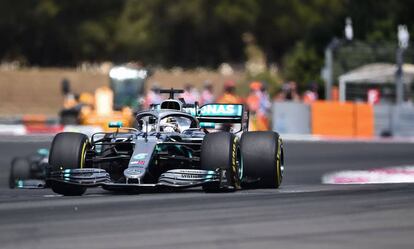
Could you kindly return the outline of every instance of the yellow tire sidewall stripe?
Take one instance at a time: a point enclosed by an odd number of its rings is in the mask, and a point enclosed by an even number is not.
[[[281,183],[281,144],[282,142],[280,138],[279,137],[277,144],[277,151],[276,160],[276,164],[277,176],[276,174],[277,185],[278,187]]]
[[[81,157],[80,168],[83,168],[85,163],[86,155],[86,150],[87,142],[84,142],[82,148]]]
[[[237,153],[237,144],[238,138],[236,137],[235,136],[232,145],[232,162],[233,180],[234,184],[237,189],[239,189],[241,188],[240,183],[238,171],[239,173],[239,170],[237,168],[236,162],[237,158],[236,159]]]

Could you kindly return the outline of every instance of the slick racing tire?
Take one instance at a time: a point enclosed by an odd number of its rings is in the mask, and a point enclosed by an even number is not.
[[[11,188],[15,188],[16,186],[16,182],[19,180],[25,180],[30,179],[31,173],[31,166],[29,161],[25,158],[14,158],[12,162],[10,171],[9,182],[9,187]]]
[[[254,188],[278,188],[282,182],[283,172],[283,145],[278,133],[270,131],[258,131],[254,132],[247,132],[242,135],[240,143],[243,162],[244,172],[243,187]]]
[[[201,163],[200,168],[203,170],[210,170],[214,171],[218,169],[225,170],[226,174],[225,179],[230,190],[240,189],[240,183],[242,172],[241,156],[238,138],[234,134],[227,132],[217,132],[215,133],[210,133],[205,136],[201,148]],[[220,189],[220,184],[218,183],[203,186],[203,190],[207,192],[216,192],[225,189]]]
[[[90,146],[88,138],[85,134],[69,132],[64,132],[56,135],[53,140],[50,152],[49,159],[49,163],[51,166],[51,171],[61,171],[67,169],[71,169],[82,168],[85,166],[85,162],[86,152]],[[82,195],[86,191],[86,187],[78,186],[74,186],[67,184],[61,184],[55,181],[51,181],[51,186],[52,190],[56,193],[64,195]]]

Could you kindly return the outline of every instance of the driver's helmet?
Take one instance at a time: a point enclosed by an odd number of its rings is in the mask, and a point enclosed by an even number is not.
[[[168,117],[163,119],[160,121],[160,126],[164,132],[180,132],[180,129],[177,121],[176,118],[172,117]]]

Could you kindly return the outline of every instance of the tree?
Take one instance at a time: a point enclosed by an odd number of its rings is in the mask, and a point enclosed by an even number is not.
[[[322,56],[319,56],[314,48],[308,47],[302,42],[298,42],[295,46],[284,58],[283,65],[284,65],[283,74],[284,78],[288,80],[292,80],[297,82],[300,89],[304,90],[311,83],[317,82],[321,83],[320,75],[320,71],[323,64]]]
[[[243,63],[246,58],[244,52],[243,34],[252,33],[257,40],[257,44],[264,52],[269,63],[276,62],[288,71],[286,75],[294,74],[289,70],[297,70],[296,75],[307,72],[307,67],[315,61],[315,56],[322,58],[324,49],[332,38],[342,36],[345,17],[350,16],[353,20],[356,39],[373,43],[396,40],[396,25],[407,24],[410,31],[414,31],[414,17],[411,13],[414,1],[406,0],[397,1],[389,0],[293,0],[287,1],[271,0],[87,0],[60,1],[56,0],[20,1],[2,0],[0,4],[0,59],[5,60],[20,60],[33,65],[47,66],[52,65],[75,65],[83,61],[94,61],[113,60],[117,61],[140,60],[149,63],[170,66],[178,65],[187,67],[206,66],[215,67],[223,62]],[[313,79],[319,75],[316,69],[312,68]],[[299,65],[293,67],[292,61],[300,61]],[[297,77],[304,79],[310,76],[303,75]],[[303,52],[303,56],[297,55]]]

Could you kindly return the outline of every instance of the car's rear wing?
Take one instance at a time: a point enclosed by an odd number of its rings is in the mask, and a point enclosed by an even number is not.
[[[210,104],[207,104],[200,107],[196,106],[194,107],[184,108],[184,110],[194,116],[200,121],[201,125],[212,123],[213,124],[221,124],[225,123],[230,124],[240,124],[240,131],[247,131],[248,127],[248,122],[249,116],[247,111],[242,104],[225,104],[214,103]],[[208,127],[208,125],[205,126]]]

